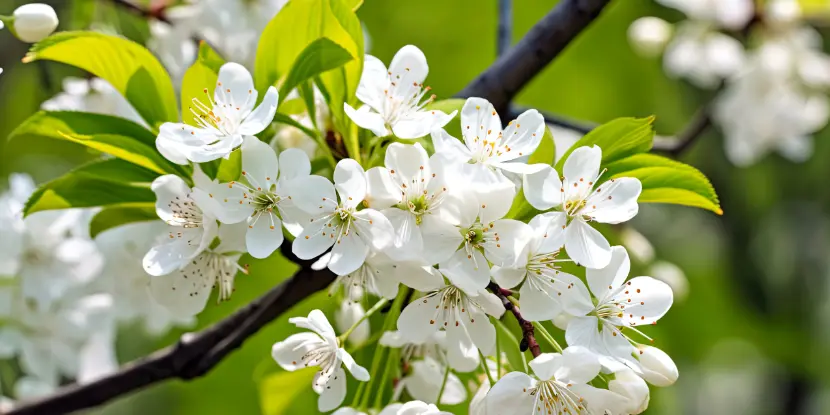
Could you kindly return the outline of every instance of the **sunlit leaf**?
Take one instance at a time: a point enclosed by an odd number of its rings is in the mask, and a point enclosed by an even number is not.
[[[195,115],[191,109],[194,104],[194,99],[208,105],[213,96],[214,91],[218,76],[218,72],[224,61],[204,42],[200,42],[198,59],[193,64],[185,73],[182,80],[181,95],[182,121],[187,124],[194,126],[200,125],[197,121],[198,110]]]
[[[598,145],[602,150],[602,165],[636,154],[647,152],[651,149],[653,143],[654,131],[652,127],[653,117],[639,119],[635,118],[619,118],[598,126],[580,139],[566,152],[556,165],[556,170],[561,172],[565,162],[573,150],[580,147]]]
[[[155,204],[151,202],[147,202],[128,206],[120,206],[105,208],[93,216],[90,225],[90,236],[94,238],[100,233],[104,231],[112,228],[130,223],[159,220],[155,210]]]

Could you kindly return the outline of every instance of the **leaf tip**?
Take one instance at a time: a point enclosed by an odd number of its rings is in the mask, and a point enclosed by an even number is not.
[[[717,215],[722,216],[723,214],[724,213],[722,209],[718,207],[715,211],[714,211]]]
[[[37,57],[35,53],[29,52],[22,58],[21,62],[25,64],[28,63],[29,63],[37,59]]]

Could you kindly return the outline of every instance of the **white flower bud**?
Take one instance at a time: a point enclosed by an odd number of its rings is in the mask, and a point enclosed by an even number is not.
[[[641,376],[648,382],[656,386],[662,387],[669,386],[675,383],[679,376],[677,367],[671,358],[664,352],[656,347],[642,345],[638,346],[639,352],[638,356],[642,372]]]
[[[648,406],[650,398],[649,388],[645,381],[630,369],[626,368],[614,373],[615,379],[611,380],[608,385],[609,390],[625,397],[628,403],[624,412],[631,414],[639,414],[646,410]]]
[[[655,56],[662,52],[663,49],[671,37],[673,28],[668,22],[656,17],[642,17],[633,22],[628,29],[628,36],[631,43],[637,52],[645,56]]]
[[[21,6],[14,11],[13,15],[13,19],[14,32],[19,39],[25,42],[34,43],[39,41],[45,38],[54,32],[58,25],[58,18],[54,10],[51,6],[40,3],[34,3]]]

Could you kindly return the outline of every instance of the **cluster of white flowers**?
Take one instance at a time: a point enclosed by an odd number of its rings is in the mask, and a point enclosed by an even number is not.
[[[227,183],[208,179],[197,166],[191,179],[168,174],[153,181],[158,216],[167,223],[167,236],[149,249],[143,261],[154,299],[180,319],[200,313],[215,286],[219,301],[231,296],[236,273],[247,269],[237,263],[243,252],[257,258],[268,258],[290,234],[294,254],[338,275],[329,294],[343,300],[336,314],[340,337],[320,309],[289,321],[308,331],[295,334],[273,345],[272,358],[287,371],[318,366],[311,388],[319,394],[318,410],[357,415],[370,409],[356,399],[357,407],[342,407],[347,391],[347,371],[358,381],[369,382],[380,368],[360,366],[345,348],[367,342],[371,334],[370,317],[390,301],[398,305],[388,314],[397,320],[378,333],[378,344],[397,351],[402,366],[384,365],[398,374],[393,402],[406,395],[418,401],[387,406],[383,414],[440,414],[434,404],[457,404],[467,400],[467,388],[455,373],[474,372],[492,363],[487,357],[499,359],[496,322],[505,312],[504,293],[541,332],[550,320],[563,330],[568,347],[555,353],[540,353],[530,364],[533,376],[507,363],[487,372],[496,384],[483,379],[471,413],[640,413],[649,403],[646,381],[662,387],[676,381],[677,369],[665,353],[637,341],[648,338],[638,327],[654,324],[670,308],[674,295],[667,284],[649,277],[628,278],[630,263],[625,248],[610,245],[593,223],[619,224],[636,216],[641,183],[633,178],[603,178],[601,148],[577,147],[565,161],[562,178],[550,165],[526,162],[544,138],[546,126],[538,111],[528,110],[504,127],[496,109],[485,99],[469,98],[460,110],[461,140],[443,129],[456,115],[428,108],[427,63],[421,50],[409,45],[400,50],[388,68],[379,60],[368,56],[357,94],[364,107],[343,109],[354,122],[387,142],[382,164],[367,169],[348,157],[337,162],[331,179],[313,173],[306,152],[292,147],[279,153],[255,136],[273,121],[278,93],[271,87],[258,107],[251,74],[241,65],[229,62],[221,68],[212,99],[198,106],[199,126],[172,123],[162,124],[156,147],[174,163],[199,163],[228,157],[232,151],[241,151],[241,178]],[[505,217],[521,191],[529,203],[541,212],[526,223]],[[565,260],[586,268],[584,279],[559,270]],[[367,311],[363,305],[372,295],[379,301]]]
[[[153,243],[152,225],[131,225],[106,231],[93,240],[89,235],[89,223],[93,211],[78,209],[37,212],[24,219],[22,213],[25,202],[35,189],[33,181],[27,175],[15,174],[11,176],[9,190],[0,196],[0,326],[0,358],[19,358],[21,376],[14,385],[15,398],[22,399],[47,394],[60,385],[63,379],[74,379],[83,383],[115,370],[118,366],[115,351],[115,336],[118,322],[142,322],[150,335],[164,333],[172,324],[189,322],[175,318],[165,309],[154,302],[148,292],[149,277],[141,267],[140,255]]]
[[[830,56],[823,53],[821,35],[807,24],[798,0],[771,0],[764,2],[748,0],[656,0],[662,4],[682,11],[688,18],[677,24],[676,30],[668,23],[656,17],[644,17],[634,22],[629,29],[629,37],[639,52],[654,56],[665,49],[663,56],[665,70],[670,76],[686,78],[695,85],[705,88],[723,87],[711,110],[711,115],[725,135],[726,156],[736,165],[745,166],[755,163],[770,151],[776,151],[792,161],[805,161],[813,152],[812,134],[823,128],[830,119],[830,100],[825,93],[830,83]]]

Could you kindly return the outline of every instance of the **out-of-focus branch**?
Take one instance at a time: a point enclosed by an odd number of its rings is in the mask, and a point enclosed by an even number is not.
[[[515,45],[498,58],[494,63],[455,96],[460,97],[483,97],[488,99],[500,114],[506,115],[511,101],[529,81],[544,69],[583,30],[598,17],[600,13],[611,0],[561,0],[558,5],[532,27],[528,33]]]
[[[503,289],[497,284],[491,281],[487,288],[500,299],[506,311],[509,311],[513,314],[522,330],[522,341],[519,346],[522,352],[529,349],[534,357],[538,357],[541,353],[541,349],[535,337],[535,329],[532,323],[524,319],[519,308],[509,299],[510,291]]]
[[[683,153],[712,125],[709,111],[710,105],[707,104],[698,109],[684,129],[678,134],[674,136],[655,136],[652,151],[663,153],[673,157],[677,157]],[[594,129],[599,124],[588,122],[575,120],[558,115],[541,111],[546,123],[552,125],[571,130],[584,135]],[[526,109],[515,107],[511,107],[508,119],[514,119]]]
[[[512,0],[498,0],[498,17],[497,40],[497,56],[501,56],[510,48],[512,41],[513,15],[513,7]]]
[[[335,275],[327,270],[315,271],[310,268],[311,262],[297,259],[291,252],[291,243],[285,242],[282,251],[302,267],[290,278],[230,316],[201,332],[183,335],[179,342],[147,357],[128,364],[115,373],[90,383],[81,385],[70,385],[60,389],[56,393],[41,400],[19,403],[7,415],[62,414],[96,406],[154,383],[175,378],[187,380],[204,375],[231,352],[241,346],[246,339],[294,305],[327,286],[335,279]]]
[[[117,6],[121,7],[139,16],[146,18],[151,18],[170,24],[172,22],[165,16],[164,12],[166,8],[166,2],[161,2],[156,6],[146,8],[140,5],[134,3],[130,0],[108,0]]]

